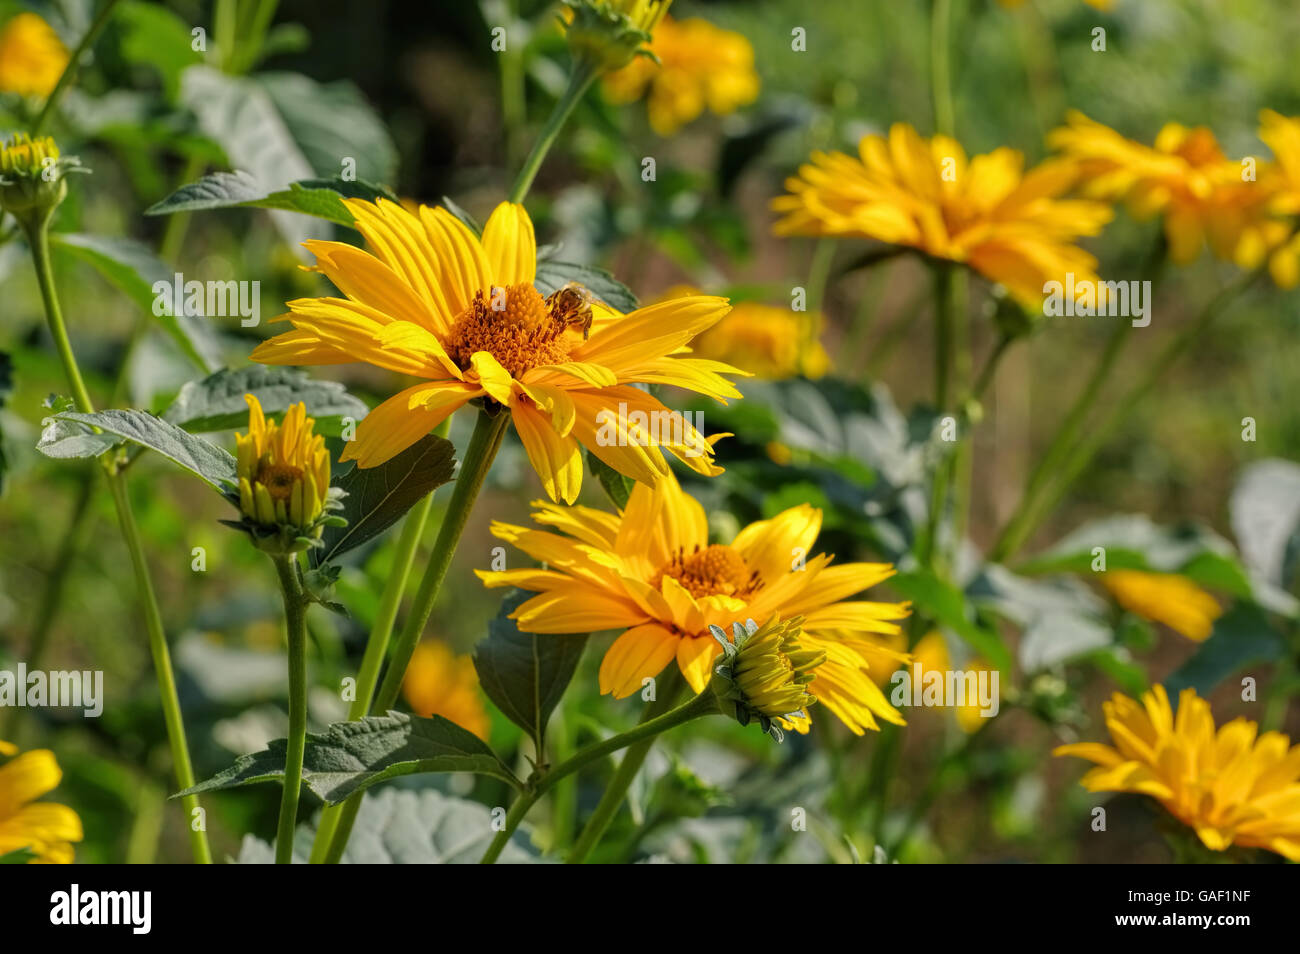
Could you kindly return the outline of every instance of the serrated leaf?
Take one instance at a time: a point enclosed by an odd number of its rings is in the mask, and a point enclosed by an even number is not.
[[[213,330],[203,317],[189,315],[171,315],[171,295],[164,296],[164,314],[156,315],[154,286],[161,282],[171,288],[175,273],[146,246],[131,239],[81,234],[56,233],[51,236],[55,248],[60,248],[92,265],[110,282],[130,298],[137,307],[155,316],[186,357],[201,371],[206,372],[220,366],[220,343]]]
[[[637,297],[607,270],[596,266],[547,259],[538,262],[534,286],[546,297],[569,282],[578,282],[598,299],[620,312],[627,313],[638,309]]]
[[[287,188],[268,192],[253,175],[237,170],[233,172],[215,172],[184,186],[145,211],[148,216],[225,208],[260,208],[300,213],[350,227],[354,225],[354,218],[341,200],[346,197],[373,200],[380,198],[396,199],[386,188],[363,180],[324,179],[311,178],[289,183]]]
[[[998,633],[979,626],[974,620],[966,596],[956,587],[940,579],[928,570],[916,570],[897,574],[889,579],[889,585],[914,603],[913,611],[921,610],[957,634],[989,663],[995,666],[1005,674],[1011,670],[1011,654]]]
[[[332,724],[324,733],[307,735],[302,780],[315,795],[332,805],[381,781],[406,775],[437,772],[467,772],[495,777],[518,789],[522,784],[487,745],[470,732],[440,716],[425,718],[390,711],[386,716],[370,716],[358,721]],[[260,752],[240,757],[232,767],[172,797],[226,789],[283,778],[287,740],[279,739]]]
[[[514,590],[507,594],[497,615],[488,625],[488,636],[475,647],[473,659],[483,690],[504,715],[530,735],[541,748],[550,715],[563,696],[580,660],[589,634],[555,635],[539,635],[522,632],[509,616],[518,606],[535,594]]]
[[[203,379],[185,384],[163,415],[163,419],[194,434],[247,427],[249,410],[244,398],[245,393],[254,393],[267,415],[280,414],[299,401],[305,403],[308,414],[316,419],[316,432],[330,434],[339,434],[341,418],[362,419],[369,411],[364,403],[351,395],[337,382],[313,379],[299,368],[252,365],[234,370],[221,370]]]
[[[618,509],[622,510],[626,508],[634,483],[633,479],[620,473],[598,458],[588,450],[586,454],[588,466],[593,476],[595,476],[606,494]]]
[[[223,494],[236,482],[236,459],[223,449],[146,412],[132,409],[124,410],[111,409],[87,414],[68,410],[54,416],[57,420],[74,422],[101,430],[140,445],[161,454],[202,479]],[[68,454],[64,437],[47,444],[43,436],[37,450],[51,457],[78,456],[93,456],[89,453]]]
[[[354,466],[333,480],[333,485],[346,492],[343,509],[337,513],[348,521],[346,527],[326,527],[322,534],[322,546],[311,551],[312,566],[321,565],[362,544],[387,529],[428,493],[452,479],[455,466],[454,447],[451,442],[437,435],[429,434],[401,453],[377,467],[363,469]]]

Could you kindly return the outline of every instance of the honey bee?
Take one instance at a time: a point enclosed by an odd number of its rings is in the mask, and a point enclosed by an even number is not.
[[[594,320],[592,304],[595,300],[594,296],[583,286],[575,282],[569,282],[550,295],[546,302],[553,320],[564,329],[575,327],[581,327],[584,341],[588,338]]]

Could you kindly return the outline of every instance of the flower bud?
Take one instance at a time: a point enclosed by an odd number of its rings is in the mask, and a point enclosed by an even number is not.
[[[756,717],[763,729],[779,741],[784,737],[776,722],[787,725],[807,720],[806,709],[817,700],[807,687],[813,679],[813,670],[826,659],[825,651],[803,649],[800,644],[802,617],[795,617],[783,622],[774,617],[760,627],[752,620],[733,623],[733,638],[729,639],[723,629],[710,624],[710,632],[723,647],[723,656],[715,668],[711,686],[724,713],[733,715],[743,726]]]
[[[67,190],[65,176],[72,171],[83,171],[75,157],[62,157],[53,137],[39,137],[34,139],[24,132],[0,143],[0,208],[12,215],[27,229],[42,226],[65,197]]]
[[[645,46],[651,38],[653,30],[667,11],[672,0],[565,0],[564,16],[566,37],[575,62],[586,63],[601,73],[621,69],[639,55],[654,57]]]

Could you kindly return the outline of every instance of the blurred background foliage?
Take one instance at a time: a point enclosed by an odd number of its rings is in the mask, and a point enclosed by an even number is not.
[[[1277,546],[1240,538],[1252,500],[1296,498],[1285,476],[1233,495],[1252,463],[1300,457],[1297,294],[1267,290],[1234,306],[1131,417],[1025,551],[1056,554],[1032,579],[970,559],[944,637],[956,663],[974,656],[987,630],[1018,652],[1003,715],[971,735],[946,711],[908,710],[909,726],[858,740],[828,720],[778,748],[757,732],[714,719],[658,747],[598,860],[870,860],[877,842],[906,861],[1166,861],[1144,800],[1114,799],[1107,836],[1087,829],[1092,797],[1046,752],[1061,739],[1100,737],[1099,699],[1180,673],[1233,715],[1242,710],[1236,676],[1255,675],[1265,687],[1247,716],[1300,730],[1284,701],[1296,689],[1294,612],[1280,596],[1262,611],[1236,549],[1274,555]],[[218,49],[212,3],[122,0],[51,132],[94,173],[75,182],[55,229],[121,240],[107,258],[61,247],[55,263],[83,368],[95,394],[159,411],[201,368],[154,322],[133,274],[261,281],[261,327],[217,319],[189,332],[212,364],[240,367],[286,299],[323,292],[325,281],[303,270],[296,242],[327,227],[314,220],[250,209],[148,218],[141,211],[207,171],[245,167],[294,178],[338,176],[342,156],[355,158],[357,175],[419,202],[450,197],[481,219],[499,201],[564,82],[565,51],[549,5],[533,1],[280,3],[262,48]],[[653,133],[642,105],[613,106],[593,90],[544,167],[528,202],[542,243],[557,243],[567,260],[603,264],[646,302],[683,283],[767,305],[788,306],[793,287],[812,286],[832,367],[823,379],[744,383],[746,400],[728,409],[702,406],[707,431],[736,431],[718,450],[725,476],[693,485],[721,534],[805,500],[826,511],[821,547],[843,559],[899,559],[924,512],[932,346],[927,273],[910,257],[852,270],[854,251],[843,242],[818,293],[815,241],[773,238],[768,200],[812,149],[844,149],[899,120],[932,131],[927,3],[675,2],[675,17],[701,16],[750,40],[763,89],[757,102],[723,118],[706,114],[667,139]],[[162,722],[130,579],[107,495],[87,492],[90,466],[46,460],[34,451],[48,394],[64,389],[21,241],[0,244],[0,348],[13,362],[0,420],[7,465],[0,504],[0,663],[12,669],[37,629],[50,574],[67,577],[46,664],[104,670],[109,703],[98,721],[50,709],[23,714],[17,740],[54,749],[66,773],[59,794],[85,821],[79,862],[185,859],[180,813],[157,803],[170,784]],[[1260,108],[1300,114],[1300,10],[1286,0],[1120,0],[1105,14],[1074,0],[1036,0],[1018,9],[977,0],[958,5],[953,71],[957,137],[972,154],[1008,144],[1035,162],[1069,106],[1145,143],[1168,121],[1210,125],[1231,155],[1264,155],[1255,133]],[[277,597],[259,556],[218,523],[223,505],[160,461],[144,458],[130,482],[173,643],[197,775],[205,777],[284,732],[284,685]],[[1111,327],[1105,320],[1053,319],[1006,357],[976,438],[970,539],[986,547],[1017,501],[1028,468],[1051,436]],[[1230,610],[1200,646],[1115,607],[1061,538],[1113,513],[1142,515],[1109,526],[1136,566],[1194,573]],[[428,633],[467,653],[499,603],[471,574],[492,560],[491,518],[523,523],[539,485],[512,436],[475,511]],[[391,557],[391,536],[353,553],[337,588],[353,619],[312,612],[313,725],[344,717],[334,686],[354,669]],[[1115,380],[1117,389],[1225,282],[1233,267],[1206,258],[1169,273]],[[567,747],[632,723],[636,707],[595,695],[598,654],[588,651],[558,719]],[[240,855],[240,833],[273,831],[276,794],[266,786],[209,796],[210,831],[218,857]],[[1099,239],[1086,242],[1107,278],[1136,278],[1160,228],[1120,214]],[[587,812],[600,794],[598,775],[568,786],[532,820],[543,847],[571,837],[573,805]],[[93,14],[87,2],[4,3],[0,20],[35,9],[73,46]],[[396,781],[398,793],[427,788],[502,805],[492,781],[437,777]],[[973,348],[981,356],[994,344],[988,289],[974,282]],[[370,368],[330,369],[371,404],[394,383]],[[515,753],[520,732],[491,709],[493,746]],[[71,559],[59,548],[81,500],[89,513]],[[0,129],[18,125],[28,107],[13,96],[0,101]],[[790,830],[791,806],[807,809],[811,837]],[[585,482],[583,503],[607,507],[596,481]],[[508,50],[493,52],[490,29],[507,26]],[[208,29],[208,53],[191,50],[192,28]],[[806,29],[808,53],[791,52],[792,28]],[[1242,441],[1242,418],[1258,421],[1257,441]],[[463,449],[469,422],[456,420],[450,438]],[[1107,51],[1092,51],[1094,27],[1106,28]],[[655,159],[656,181],[642,181],[642,158]],[[194,547],[204,548],[206,571],[193,570]],[[1294,583],[1278,564],[1275,588]]]

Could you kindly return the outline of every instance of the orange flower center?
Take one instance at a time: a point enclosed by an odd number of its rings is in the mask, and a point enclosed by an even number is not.
[[[257,472],[256,481],[266,487],[268,492],[273,499],[280,500],[286,500],[290,498],[294,484],[303,479],[303,471],[291,465],[281,464],[263,463]]]
[[[574,286],[565,286],[545,299],[532,285],[522,283],[477,292],[472,303],[456,320],[450,332],[448,353],[461,369],[469,369],[471,356],[478,351],[489,352],[515,379],[531,368],[569,361],[569,349],[576,344],[576,335],[566,334],[571,328],[588,329],[591,321],[590,303]]]
[[[655,576],[651,583],[657,589],[665,575],[674,578],[695,598],[720,594],[746,598],[761,587],[762,583],[757,571],[750,571],[741,555],[729,545],[714,544],[687,555],[680,550]]]

